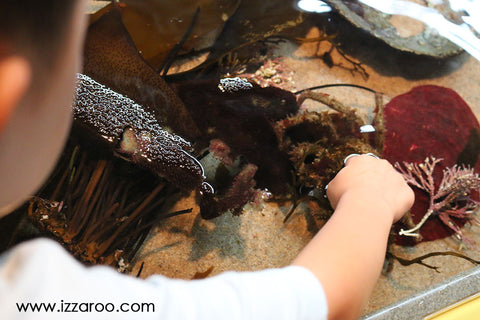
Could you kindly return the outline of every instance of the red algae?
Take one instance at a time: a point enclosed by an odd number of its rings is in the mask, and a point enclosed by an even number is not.
[[[443,160],[438,163],[432,175],[435,183],[437,189],[442,179],[444,169],[452,167],[456,164],[470,166],[480,173],[480,165],[478,161],[478,147],[474,141],[478,139],[480,126],[475,115],[463,99],[454,91],[448,88],[431,85],[417,86],[409,92],[393,98],[384,108],[385,138],[382,156],[393,164],[397,162],[402,163],[423,163],[426,158],[431,156]],[[431,216],[420,229],[421,241],[429,241],[446,237],[455,232],[441,221],[438,216]],[[414,187],[415,201],[410,213],[413,224],[419,223],[429,208],[429,197],[426,192]],[[405,237],[397,236],[394,241],[399,244],[408,245],[415,243],[416,239]],[[395,231],[411,228],[401,221],[394,227]],[[465,219],[452,218],[453,222],[460,227],[466,223]]]

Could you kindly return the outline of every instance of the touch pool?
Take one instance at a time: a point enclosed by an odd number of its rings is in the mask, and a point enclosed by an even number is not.
[[[162,10],[145,0],[134,5],[131,1],[120,1],[124,24],[147,63],[160,73],[168,69],[168,75],[164,75],[173,92],[187,107],[181,111],[188,115],[196,103],[206,104],[218,98],[219,92],[209,96],[211,83],[215,84],[212,90],[230,91],[218,79],[239,77],[250,82],[237,81],[234,85],[248,86],[252,83],[280,89],[256,89],[249,94],[233,93],[234,99],[211,109],[205,114],[192,116],[205,141],[203,150],[196,150],[206,174],[215,176],[214,182],[219,185],[218,161],[231,170],[230,182],[239,190],[248,191],[229,211],[213,219],[203,220],[197,192],[172,196],[158,205],[170,207],[162,222],[154,221],[144,228],[147,232],[134,245],[135,255],[119,259],[123,251],[119,249],[103,260],[94,252],[88,262],[114,264],[125,272],[144,277],[158,273],[175,278],[189,279],[206,277],[228,270],[246,271],[286,266],[292,260],[324,223],[327,214],[320,187],[336,172],[326,170],[324,175],[312,180],[312,173],[301,165],[295,167],[301,186],[292,197],[289,187],[282,184],[291,177],[286,164],[297,154],[291,153],[289,158],[276,148],[272,149],[265,165],[249,145],[259,142],[268,147],[267,133],[244,135],[250,139],[248,146],[229,138],[232,134],[225,129],[237,118],[246,119],[251,113],[241,113],[235,103],[250,98],[266,108],[252,128],[267,128],[272,121],[283,126],[291,141],[302,135],[303,143],[313,143],[304,136],[309,118],[305,116],[296,119],[290,118],[296,112],[319,114],[326,110],[352,118],[329,118],[336,126],[336,134],[348,132],[357,140],[346,142],[340,138],[341,147],[324,151],[337,161],[352,151],[365,152],[378,150],[379,142],[376,135],[382,130],[375,108],[386,106],[384,110],[388,113],[394,99],[422,86],[436,86],[434,97],[450,89],[463,101],[461,109],[445,106],[436,114],[413,110],[402,116],[415,118],[411,130],[441,124],[440,119],[453,119],[457,121],[435,130],[453,145],[447,149],[468,153],[469,164],[476,169],[479,143],[471,133],[477,126],[480,113],[480,62],[460,50],[439,57],[400,50],[374,37],[335,13],[314,14],[302,13],[280,1],[266,1],[253,11],[254,1],[202,1],[199,15],[194,6],[166,15],[167,25],[176,25],[180,31],[169,33],[153,28],[156,37],[172,37],[177,40],[159,41],[161,45],[149,45],[150,15],[145,8],[155,12]],[[441,295],[435,285],[454,288],[459,277],[470,283],[478,283],[474,262],[479,260],[480,226],[471,220],[464,224],[454,217],[461,230],[460,234],[441,221],[427,228],[440,228],[441,239],[416,243],[415,239],[401,238],[390,245],[389,253],[404,259],[411,259],[434,252],[455,252],[472,260],[448,254],[423,259],[422,264],[401,265],[400,259],[387,259],[385,269],[365,310],[366,315],[381,309],[386,318],[407,319],[421,318],[404,310],[399,316],[386,306],[405,298],[409,299],[429,289],[434,301],[445,301],[445,306],[463,298],[460,294],[448,294],[449,300]],[[100,82],[110,81],[110,85],[129,81],[127,73],[138,69],[125,67],[127,61],[136,66],[137,60],[129,60],[113,56],[111,61],[118,64],[117,72],[101,68],[94,51],[89,52],[87,39],[86,70]],[[270,104],[264,102],[267,98],[287,105],[292,93],[321,85],[330,86],[313,91],[323,93],[317,102],[307,95],[305,101],[292,109],[285,108],[280,116],[270,112]],[[189,27],[187,21],[194,21],[197,16],[197,25],[203,28],[186,41],[169,68],[161,64]],[[392,17],[391,25],[400,37],[408,37],[423,30],[421,25]],[[430,143],[428,153],[438,158],[444,157],[444,143]],[[229,148],[248,159],[251,166],[238,167],[239,158],[229,157]],[[360,127],[359,118],[363,125],[372,124],[376,131],[359,134],[351,128]],[[215,112],[227,105],[237,112],[232,118]],[[108,15],[108,8],[102,10],[91,24],[91,29]],[[217,207],[232,202],[227,190]],[[147,83],[131,80],[127,85],[143,88]],[[145,203],[150,211],[161,210],[152,203]],[[465,295],[480,290],[479,285],[473,285]],[[195,133],[187,126],[185,135],[195,137]],[[415,144],[423,152],[422,142],[430,137],[419,137],[424,139]],[[81,250],[73,245],[66,244],[72,251]],[[466,116],[462,118],[462,111],[472,109]],[[302,158],[305,165],[309,163],[308,156]],[[287,127],[298,120],[299,126]],[[178,124],[179,131],[188,122]],[[208,123],[209,127],[203,129],[201,123]],[[390,154],[382,156],[399,160]],[[224,8],[220,13],[211,8]],[[223,133],[209,135],[215,130]],[[411,310],[419,306],[411,303]],[[256,172],[265,172],[261,178]],[[102,41],[95,41],[102,48]],[[328,121],[321,117],[320,123]]]

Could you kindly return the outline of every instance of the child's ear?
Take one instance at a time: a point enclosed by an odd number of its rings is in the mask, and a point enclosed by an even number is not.
[[[0,132],[8,119],[28,89],[31,79],[31,67],[29,62],[25,58],[18,56],[9,56],[0,58]]]

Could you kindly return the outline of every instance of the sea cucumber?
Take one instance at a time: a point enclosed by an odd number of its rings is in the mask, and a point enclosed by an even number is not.
[[[83,74],[77,74],[76,98],[73,107],[75,121],[95,133],[112,146],[116,154],[152,171],[172,183],[185,190],[190,190],[201,187],[205,178],[203,168],[196,158],[189,153],[192,149],[190,143],[179,136],[164,130],[153,115],[132,100],[112,90]],[[202,186],[204,190],[209,188]]]

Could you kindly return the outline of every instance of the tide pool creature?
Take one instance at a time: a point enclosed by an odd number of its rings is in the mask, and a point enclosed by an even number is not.
[[[258,169],[255,175],[255,180],[258,188],[267,189],[275,193],[286,193],[286,184],[291,180],[289,157],[278,148],[278,140],[273,128],[275,122],[297,112],[298,108],[295,95],[288,91],[273,87],[263,88],[243,78],[236,77],[217,80],[211,79],[186,81],[173,84],[172,87],[184,103],[201,133],[194,141],[196,149],[211,147],[213,141],[220,140],[229,148],[231,161],[240,160],[242,168],[247,162],[255,165]],[[216,181],[211,182],[220,195],[222,187]]]
[[[76,126],[87,130],[110,146],[115,154],[148,169],[184,190],[199,188],[204,195],[213,194],[213,188],[206,182],[203,168],[196,158],[190,154],[193,149],[189,143],[181,137],[164,129],[150,112],[130,99],[112,90],[83,74],[77,74],[76,98],[73,107]]]

